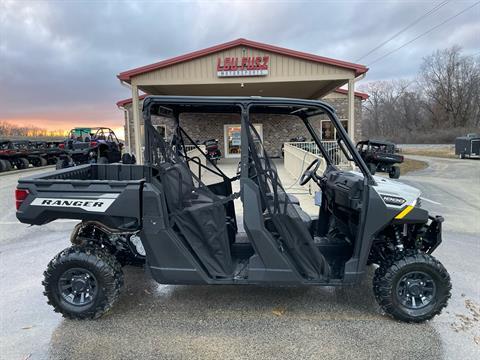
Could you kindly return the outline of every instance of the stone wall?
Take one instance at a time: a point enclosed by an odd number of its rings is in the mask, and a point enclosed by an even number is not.
[[[262,124],[264,147],[271,156],[280,156],[281,152],[281,146],[284,142],[288,142],[291,138],[299,136],[305,136],[308,141],[312,138],[301,121],[297,116],[279,115],[255,114],[253,118],[253,123],[257,124]],[[209,139],[218,139],[222,155],[225,151],[224,136],[224,125],[231,125],[240,124],[240,114],[205,114],[185,113],[180,115],[180,124],[194,141],[198,140],[203,141]],[[343,98],[331,98],[323,100],[335,107],[339,119],[346,119],[348,111],[348,101],[346,97]],[[361,140],[361,121],[362,111],[360,98],[355,98],[355,141]],[[172,119],[158,116],[152,116],[152,122],[154,126],[165,125],[167,139],[171,136],[174,130],[174,122]],[[130,148],[134,152],[135,146],[133,128],[132,108],[130,104],[127,108],[130,125],[130,137],[131,141]],[[327,119],[323,115],[312,120],[312,124],[316,129],[320,129],[320,123],[321,119]],[[143,120],[140,112],[141,125],[143,126]]]

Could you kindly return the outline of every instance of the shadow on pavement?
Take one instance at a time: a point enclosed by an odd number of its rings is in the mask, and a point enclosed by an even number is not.
[[[380,314],[371,290],[372,271],[362,284],[344,288],[320,287],[211,286],[172,286],[158,285],[152,280],[146,280],[142,269],[128,268],[126,272],[126,285],[122,297],[110,313],[98,320],[86,321],[63,320],[52,335],[49,352],[50,359],[235,359],[239,358],[284,359],[370,359],[374,358],[391,359],[422,358],[422,360],[442,358],[441,342],[438,333],[428,324],[415,325],[399,323]]]

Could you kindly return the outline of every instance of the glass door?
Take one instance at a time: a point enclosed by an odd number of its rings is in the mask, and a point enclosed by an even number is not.
[[[225,155],[226,158],[231,158],[240,157],[241,151],[241,124],[233,124],[231,125],[224,125],[224,133]],[[263,142],[263,131],[262,124],[254,124],[254,126]]]

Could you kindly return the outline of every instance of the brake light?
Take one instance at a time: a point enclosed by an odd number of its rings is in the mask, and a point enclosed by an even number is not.
[[[65,148],[65,144],[63,143],[62,143],[58,145],[58,148],[63,149]]]
[[[18,210],[23,202],[29,194],[29,191],[24,189],[16,189],[15,191],[16,209]]]
[[[90,143],[90,147],[92,147],[92,148],[96,146],[97,146],[98,142],[96,141],[91,141]]]
[[[401,160],[399,161],[403,162],[404,160],[404,156],[401,156],[400,154],[400,158]]]

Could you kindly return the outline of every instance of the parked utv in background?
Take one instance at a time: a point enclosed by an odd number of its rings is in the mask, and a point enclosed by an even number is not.
[[[460,159],[469,158],[480,158],[480,134],[470,133],[465,136],[456,138],[455,143],[455,153]]]
[[[432,216],[420,206],[418,189],[385,178],[373,177],[330,105],[321,101],[295,99],[247,97],[201,97],[147,96],[142,104],[145,129],[145,165],[90,164],[20,179],[16,191],[17,218],[23,223],[41,225],[62,218],[81,220],[71,235],[72,246],[60,252],[47,266],[43,284],[49,305],[66,317],[75,319],[96,318],[107,312],[118,298],[123,282],[122,264],[142,264],[148,273],[160,284],[196,284],[243,285],[247,284],[333,286],[358,284],[364,279],[368,264],[377,264],[373,284],[373,292],[382,309],[390,316],[406,322],[423,322],[440,313],[450,297],[451,284],[448,272],[432,254],[442,241],[442,216]],[[253,123],[258,113],[276,116],[298,116],[322,154],[307,167],[300,180],[302,186],[312,180],[322,193],[317,216],[312,217],[302,209],[297,198],[285,191],[275,166],[263,147],[262,140]],[[238,174],[230,178],[214,164],[207,166],[189,157],[184,144],[196,144],[181,127],[181,116],[187,112],[236,114],[241,120],[241,159]],[[319,116],[328,117],[337,131],[338,143],[346,158],[357,166],[358,171],[344,171],[336,166],[323,146],[317,128],[311,123]],[[170,117],[177,125],[171,143],[167,143],[151,122],[151,115]],[[240,199],[243,206],[237,222],[235,199]],[[195,175],[195,165],[203,170],[202,180]],[[234,194],[232,184],[238,180],[240,192]]]
[[[357,143],[357,149],[360,155],[366,164],[371,174],[373,175],[377,172],[384,172],[388,173],[390,178],[397,179],[400,177],[400,167],[395,165],[404,162],[404,157],[398,154],[398,150],[395,144],[387,141],[369,140],[365,140]]]
[[[71,130],[68,137],[64,142],[64,146],[65,154],[61,155],[57,162],[56,167],[58,169],[85,164],[94,163],[105,164],[119,162],[122,156],[121,154],[123,146],[120,142],[112,129],[104,127],[96,127],[94,128],[75,128]]]
[[[29,152],[26,146],[22,143],[18,143],[14,141],[8,140],[0,140],[0,172],[12,170],[14,168],[19,170],[28,168],[30,164],[29,159],[28,161]]]

